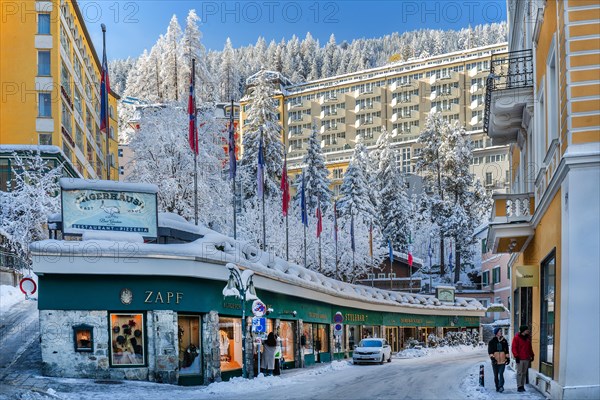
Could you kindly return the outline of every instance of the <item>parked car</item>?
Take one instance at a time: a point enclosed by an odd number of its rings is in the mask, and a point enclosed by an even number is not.
[[[358,346],[355,346],[353,353],[353,364],[368,363],[378,363],[382,364],[385,361],[391,362],[391,348],[386,340],[381,338],[369,338],[361,340]]]

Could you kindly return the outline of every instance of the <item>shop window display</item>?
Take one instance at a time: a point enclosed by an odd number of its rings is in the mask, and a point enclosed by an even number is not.
[[[200,322],[198,316],[179,316],[178,321],[179,360],[179,367],[180,375],[197,375],[201,373],[200,340]]]
[[[313,325],[311,324],[304,324],[303,328],[303,332],[301,338],[301,342],[302,350],[304,354],[312,354],[313,352]]]
[[[294,335],[294,323],[287,321],[281,321],[279,327],[279,339],[281,346],[282,356],[286,362],[295,361]]]
[[[356,333],[357,329],[354,326],[346,325],[346,333],[348,348],[347,346],[348,351],[353,351],[354,347],[357,343]]]
[[[112,352],[111,350],[111,365],[124,366],[141,366],[145,364],[144,333],[144,321],[143,314],[110,314],[111,332],[110,330]]]
[[[315,352],[320,352],[324,353],[329,352],[329,343],[328,330],[328,326],[324,324],[313,324],[314,340],[314,348]]]
[[[80,352],[93,352],[93,327],[86,325],[79,325],[73,327],[74,333],[75,351]]]
[[[220,363],[221,371],[228,371],[242,368],[242,343],[241,339],[242,335],[241,323],[241,319],[237,318],[219,318]]]

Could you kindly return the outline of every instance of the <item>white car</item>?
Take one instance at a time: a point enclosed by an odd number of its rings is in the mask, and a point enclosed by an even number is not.
[[[383,364],[384,361],[391,362],[391,348],[386,340],[381,338],[368,338],[361,340],[358,346],[355,346],[353,353],[353,364],[368,363],[378,363]]]

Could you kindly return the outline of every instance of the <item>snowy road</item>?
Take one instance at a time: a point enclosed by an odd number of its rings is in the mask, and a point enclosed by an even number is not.
[[[6,310],[0,311],[0,380],[10,372],[12,366],[23,353],[32,345],[34,341],[39,340],[39,332],[37,303],[34,301],[21,301]]]

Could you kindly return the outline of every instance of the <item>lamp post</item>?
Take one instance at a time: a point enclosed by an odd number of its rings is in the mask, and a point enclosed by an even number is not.
[[[256,294],[252,278],[254,271],[246,269],[242,271],[234,264],[229,263],[225,266],[229,269],[230,273],[227,285],[222,292],[224,297],[230,297],[230,296],[239,298],[241,302],[242,316],[242,374],[243,378],[247,378],[246,357],[246,324],[245,305],[246,301],[258,300]]]

